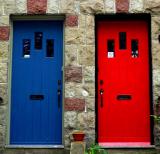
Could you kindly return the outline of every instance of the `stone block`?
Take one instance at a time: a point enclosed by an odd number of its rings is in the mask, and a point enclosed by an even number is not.
[[[154,128],[155,140],[155,145],[158,147],[160,147],[160,127],[157,123]]]
[[[7,62],[8,58],[8,52],[9,54],[8,49],[8,42],[6,41],[1,41],[0,44],[0,62]]]
[[[65,67],[65,81],[68,82],[74,82],[81,83],[82,81],[82,69],[83,68],[79,67],[67,66],[69,67]]]
[[[0,26],[0,41],[5,41],[9,40],[9,30],[10,32],[9,26]]]
[[[75,2],[77,1],[73,0],[61,0],[60,3],[60,13],[68,13],[69,14],[76,13],[76,7]]]
[[[94,17],[94,15],[90,14],[85,15],[87,14],[80,14],[79,17],[79,27],[85,29],[86,28],[91,29],[89,28],[94,28],[95,23],[93,22],[95,22]]]
[[[59,4],[60,6],[60,0],[47,0],[47,13],[51,13],[49,14],[54,13],[59,13],[59,8],[60,10],[59,6],[60,8]]]
[[[7,84],[0,84],[0,96],[2,100],[1,101],[0,105],[3,105],[7,103]]]
[[[95,45],[95,20],[93,15],[87,15],[86,20],[86,44],[89,45]]]
[[[115,11],[115,0],[105,0],[105,12],[110,13],[115,13],[116,9]]]
[[[46,13],[47,5],[47,0],[37,0],[39,1],[35,0],[27,0],[27,13],[30,14],[45,14]]]
[[[153,69],[158,69],[160,66],[160,49],[159,51],[160,47],[160,42],[159,44],[158,40],[152,40],[152,57]]]
[[[83,87],[82,89],[82,84],[79,84],[71,82],[70,83],[66,83],[65,86],[65,97],[75,97],[80,98],[84,95],[82,95]]]
[[[89,97],[94,97],[95,95],[95,83],[89,83],[82,85],[84,84],[73,83],[74,82],[70,83],[66,83],[65,86],[65,97],[68,98],[74,98],[72,97],[79,98],[85,98],[85,99]]]
[[[87,93],[88,91],[88,96],[90,97],[94,97],[95,95],[95,83],[85,83],[87,84],[83,85],[82,89],[83,87],[83,91],[84,89]]]
[[[93,97],[89,97],[85,99],[87,110],[88,111],[95,111],[95,98]]]
[[[4,15],[0,17],[0,26],[9,26],[9,16],[8,15]]]
[[[78,47],[75,45],[66,45],[65,48],[65,66],[72,66],[70,65],[75,66],[78,64],[78,56],[77,58],[78,51]]]
[[[86,15],[80,14],[79,17],[79,25],[77,25],[81,28],[79,29],[83,29],[84,33],[82,37],[83,37],[84,43],[81,45],[85,44],[90,45],[94,45],[95,43],[95,24],[94,15],[89,15],[91,14]]]
[[[84,80],[86,83],[89,82],[94,82],[95,80],[95,67],[93,66],[86,66],[88,67],[83,67],[83,70]]]
[[[105,12],[104,7],[105,9],[104,5],[105,7],[104,0],[97,0],[99,1],[95,0],[91,0],[93,1],[87,0],[81,0],[80,3],[80,9],[81,13],[86,14],[104,13]]]
[[[143,12],[144,10],[144,0],[130,0],[129,11],[130,12],[138,13],[139,12]]]
[[[129,10],[129,0],[116,0],[116,12],[126,12],[126,14]]]
[[[7,121],[7,109],[5,105],[0,105],[0,116],[1,114],[0,119],[0,125],[5,126],[6,126],[7,122],[6,119]]]
[[[5,144],[5,126],[1,125],[0,126],[0,146],[4,146]]]
[[[86,132],[85,136],[86,135],[85,139],[87,147],[89,147],[94,144],[92,143],[95,143],[95,129],[90,129],[84,132]],[[102,153],[95,153],[98,154],[104,154]]]
[[[16,0],[16,13],[27,13],[27,0]]]
[[[159,91],[160,93],[160,73],[159,69],[154,69],[153,72],[153,94],[154,92],[153,98],[155,102],[156,102],[158,98],[160,95]]]
[[[68,112],[64,112],[64,128],[71,129],[75,129],[76,128],[77,118],[77,113],[74,111],[66,111]]]
[[[160,28],[159,27],[160,23],[160,19],[159,15],[157,16],[152,16],[151,22],[151,26],[152,30],[151,28],[152,39],[154,40],[158,40],[158,36],[160,35]]]
[[[154,104],[154,114],[160,116],[160,103],[158,104]],[[159,122],[159,124],[160,124],[160,123]],[[160,133],[159,134],[160,136]]]
[[[160,13],[160,0],[144,0],[144,7],[145,11],[151,12],[153,14],[154,13],[155,14]]]
[[[86,130],[91,128],[92,129],[96,128],[95,127],[95,112],[88,111],[90,112],[86,112],[78,113],[77,120],[77,128],[81,130],[87,129]]]
[[[85,100],[84,99],[76,98],[65,98],[65,106],[64,104],[65,111],[84,111],[85,107]]]
[[[69,131],[69,129],[64,129],[64,135],[65,133],[64,138],[65,148],[66,146],[68,150],[69,149],[71,142],[71,140],[70,135],[72,131]],[[71,128],[71,130],[72,130],[72,129]]]
[[[159,85],[160,87],[160,70],[158,69],[154,69],[153,72],[153,80],[154,78],[153,83],[155,85]]]
[[[7,63],[0,63],[0,83],[6,83],[7,81]]]
[[[89,45],[85,46],[80,46],[78,60],[79,58],[79,64],[81,65],[90,66],[94,66],[95,64],[95,46]]]
[[[15,6],[15,0],[4,0],[4,13],[5,15],[9,15],[16,12],[16,6],[15,8],[16,4]]]
[[[66,27],[65,30],[65,41],[66,45],[76,44],[74,45],[78,44],[76,45],[84,44],[85,42],[85,29],[81,28],[77,28],[73,27],[72,28],[70,27]]]
[[[92,28],[86,28],[86,44],[89,45],[94,45],[95,43],[95,28],[94,27]]]
[[[159,93],[160,89],[160,85],[154,85],[153,88],[153,95],[154,93],[153,98],[153,99],[155,103],[157,99],[160,95]]]
[[[3,5],[3,0],[0,0],[0,5],[1,3],[0,8],[0,15],[3,15],[4,6]]]
[[[68,15],[66,16],[65,25],[69,27],[73,27],[78,26],[78,16],[76,15]]]

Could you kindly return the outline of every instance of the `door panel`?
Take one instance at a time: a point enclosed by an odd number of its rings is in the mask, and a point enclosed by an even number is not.
[[[148,31],[147,22],[143,21],[102,21],[98,23],[98,142],[100,143],[104,142],[105,143],[137,143],[141,144],[142,142],[146,143],[150,143],[150,104],[149,81],[149,66]]]
[[[59,90],[62,92],[62,61],[63,53],[62,55],[63,41],[63,21],[17,21],[13,23],[13,43],[12,66],[12,76],[11,99],[11,118],[10,141],[11,144],[62,144],[62,93],[60,95],[60,99],[58,103],[58,96],[57,91]],[[46,43],[48,39],[53,39],[55,44],[51,46],[52,50],[54,49],[54,55],[47,57],[47,43]],[[60,80],[61,84],[58,86],[58,80]]]

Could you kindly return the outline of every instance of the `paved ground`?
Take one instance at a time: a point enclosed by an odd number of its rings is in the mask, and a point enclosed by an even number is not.
[[[6,149],[8,150],[4,149],[6,150],[0,150],[0,154],[70,154],[69,150],[55,149]],[[106,150],[108,154],[160,154],[160,149],[159,151],[154,149],[108,149]],[[102,154],[100,153],[96,152],[98,153],[96,154]]]
[[[108,151],[108,154],[160,154],[160,150],[159,153],[157,150],[153,149],[131,149],[133,150],[129,149],[120,149],[122,150],[118,149],[113,149],[111,150],[111,149],[106,151]]]

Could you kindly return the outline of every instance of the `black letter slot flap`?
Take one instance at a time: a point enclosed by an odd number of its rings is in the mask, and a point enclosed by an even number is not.
[[[119,95],[117,96],[117,100],[131,100],[132,98],[132,96],[131,95],[127,95],[123,94],[124,95]]]
[[[33,100],[43,100],[44,99],[44,95],[30,95],[30,99]]]

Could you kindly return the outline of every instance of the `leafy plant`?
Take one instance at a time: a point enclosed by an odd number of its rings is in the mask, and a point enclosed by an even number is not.
[[[151,117],[153,117],[156,122],[160,122],[160,116],[158,115],[151,115]]]
[[[85,154],[108,154],[102,147],[97,144],[93,144],[86,150]]]

